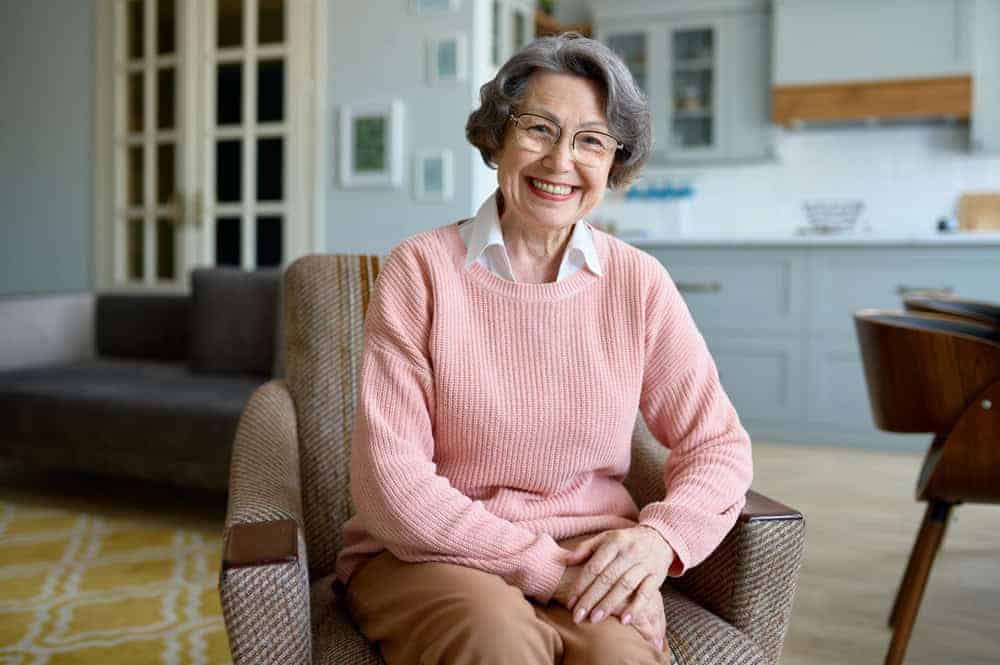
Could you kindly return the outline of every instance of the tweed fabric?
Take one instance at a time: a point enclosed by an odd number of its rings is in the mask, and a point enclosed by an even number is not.
[[[720,617],[710,612],[686,596],[665,585],[661,590],[663,596],[666,622],[666,634],[674,659],[678,665],[776,665],[776,661],[768,660],[748,636]]]
[[[297,260],[287,270],[285,277],[284,329],[286,350],[286,375],[295,406],[300,444],[305,530],[313,578],[334,572],[336,555],[341,546],[342,525],[353,513],[349,480],[350,446],[364,333],[364,315],[379,272],[379,258],[375,256],[351,255],[311,255]]]
[[[236,524],[262,522],[280,519],[294,519],[299,525],[299,559],[293,563],[224,570],[220,577],[220,595],[234,663],[311,663],[311,641],[308,570],[305,543],[302,536],[301,497],[299,486],[299,451],[294,408],[284,381],[274,380],[260,387],[252,396],[240,420],[233,449],[226,531]]]

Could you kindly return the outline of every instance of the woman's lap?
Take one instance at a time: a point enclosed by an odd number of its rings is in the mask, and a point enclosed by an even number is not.
[[[404,563],[385,550],[353,575],[347,590],[347,602],[350,612],[365,635],[380,646],[388,665],[456,665],[518,662],[527,665],[573,665],[626,663],[667,665],[668,658],[646,642],[634,627],[621,624],[617,617],[609,617],[598,623],[573,624],[571,612],[554,600],[544,606],[528,598],[498,576],[468,567],[443,563]],[[567,548],[586,536],[560,541]]]

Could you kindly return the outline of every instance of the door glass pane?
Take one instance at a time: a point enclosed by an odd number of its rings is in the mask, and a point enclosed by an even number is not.
[[[526,24],[525,15],[520,11],[515,11],[513,15],[513,22],[512,29],[514,42],[513,46],[515,50],[519,50],[522,46],[526,44]]]
[[[237,217],[223,217],[216,220],[216,265],[241,266],[240,251],[241,244],[240,235],[241,220]]]
[[[279,43],[284,41],[284,0],[259,0],[258,11],[258,40],[260,44],[273,43]]]
[[[144,224],[142,218],[128,219],[126,230],[126,249],[127,253],[126,264],[126,274],[128,279],[133,280],[142,280],[143,276],[144,242]]]
[[[175,172],[175,153],[174,144],[170,143],[157,145],[157,203],[161,205],[166,204],[169,202],[174,192]]]
[[[175,276],[175,227],[171,219],[163,218],[157,218],[156,252],[156,274],[159,279],[172,280]]]
[[[236,63],[234,64],[219,64],[217,72],[217,116],[216,121],[218,126],[240,124],[241,120],[242,100],[242,64]]]
[[[144,83],[143,72],[132,72],[128,78],[128,132],[142,132],[144,128]]]
[[[714,111],[713,89],[714,85],[714,42],[712,28],[673,31],[671,41],[673,106],[669,141],[674,148],[690,148],[709,147],[714,144],[714,125],[712,118]]]
[[[261,267],[273,267],[281,265],[282,249],[282,218],[278,216],[270,216],[266,217],[258,217],[256,221],[256,266]]]
[[[240,46],[242,42],[243,4],[242,0],[218,0],[218,13],[217,48],[223,48]]]
[[[257,106],[258,122],[279,122],[283,119],[284,67],[283,59],[258,62],[258,95]]]
[[[238,202],[241,198],[241,180],[242,146],[239,140],[217,141],[216,148],[216,200],[220,202]]]
[[[175,48],[175,0],[158,0],[157,17],[157,54],[170,54],[174,52]]]
[[[259,201],[282,200],[283,166],[283,140],[279,138],[269,138],[267,139],[259,139],[257,143],[257,197]]]
[[[127,169],[126,171],[127,205],[131,207],[139,207],[143,206],[143,185],[144,181],[143,176],[144,172],[143,167],[143,150],[142,146],[129,146],[128,151]]]
[[[647,77],[646,73],[647,67],[647,50],[645,33],[637,32],[635,33],[625,33],[612,35],[607,38],[607,46],[621,57],[630,71],[636,83],[642,90],[646,90]]]
[[[128,59],[139,59],[143,57],[144,39],[143,0],[131,0],[128,4],[127,12],[128,16],[127,21],[127,38],[129,46],[128,53]]]
[[[157,115],[158,119],[157,124],[158,129],[173,129],[175,121],[175,70],[171,67],[166,68],[162,68],[158,70],[157,101],[158,110]]]
[[[491,64],[494,66],[499,66],[500,56],[500,26],[501,6],[499,0],[494,0],[492,4],[491,44]]]

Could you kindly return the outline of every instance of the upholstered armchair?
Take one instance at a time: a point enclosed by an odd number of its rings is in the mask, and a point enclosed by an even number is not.
[[[341,543],[341,526],[353,512],[349,491],[349,456],[365,312],[380,262],[372,256],[316,255],[301,258],[286,270],[283,285],[283,327],[286,379],[270,381],[255,392],[243,412],[237,432],[232,460],[220,593],[234,663],[383,664],[377,648],[358,631],[340,598],[344,590],[334,580],[334,562]],[[663,586],[671,659],[680,665],[777,664],[789,620],[804,544],[803,515],[751,491],[739,521],[717,550],[699,566]],[[631,470],[626,483],[639,507],[664,495],[662,472],[667,450],[650,435],[639,418],[634,438]]]

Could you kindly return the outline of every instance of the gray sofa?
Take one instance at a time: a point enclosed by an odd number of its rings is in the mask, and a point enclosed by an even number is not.
[[[123,475],[189,487],[220,489],[227,488],[230,454],[239,416],[254,389],[281,373],[279,329],[280,272],[213,268],[193,271],[191,296],[104,294],[95,299],[95,358],[66,365],[0,371],[0,457],[51,468]]]

